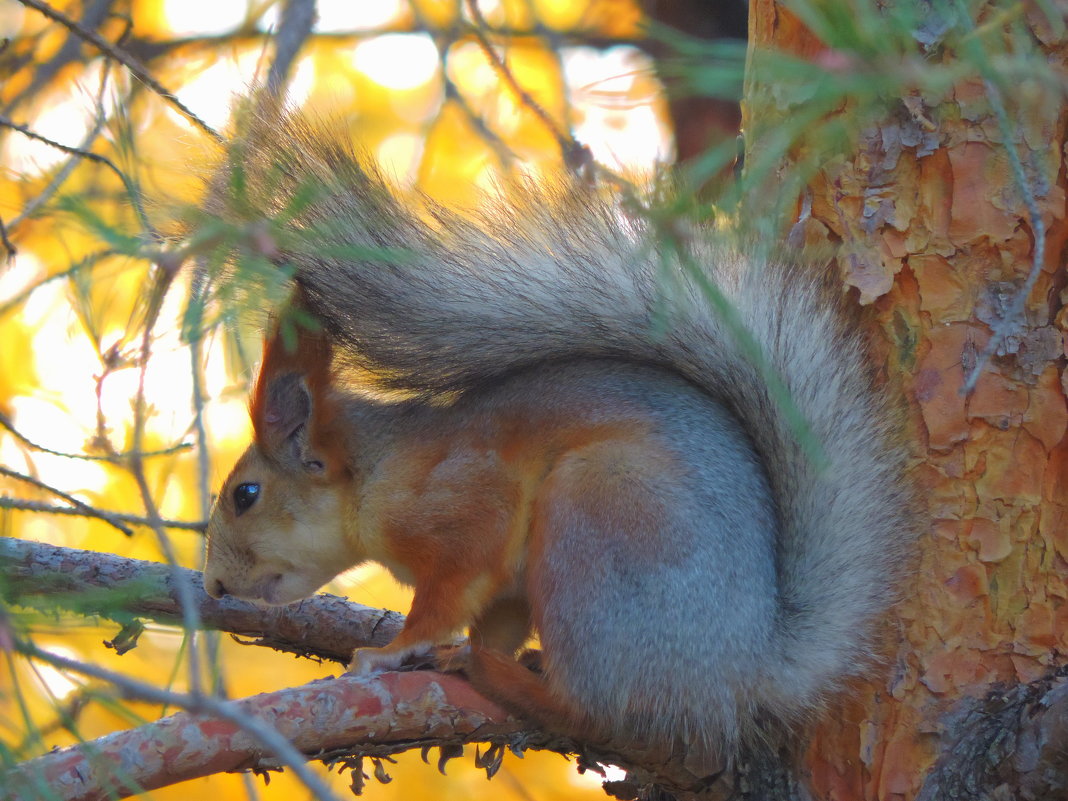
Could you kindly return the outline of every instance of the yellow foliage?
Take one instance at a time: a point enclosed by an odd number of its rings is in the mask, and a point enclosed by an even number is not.
[[[33,335],[31,330],[17,320],[0,320],[0,412],[10,416],[10,410],[7,404],[10,398],[30,392],[36,384],[36,376],[31,362],[26,358],[26,354],[31,352]]]
[[[457,203],[471,198],[473,188],[484,175],[493,158],[492,151],[475,132],[466,116],[455,104],[445,104],[426,140],[426,152],[431,156],[423,159],[423,169],[419,176],[419,184],[427,193],[444,201]]]
[[[456,21],[462,0],[412,0],[411,5],[428,24],[440,28],[451,27]]]
[[[575,21],[575,27],[581,26],[602,31],[605,35],[622,38],[636,37],[640,35],[643,18],[640,4],[623,0],[593,0],[582,15],[580,20]],[[570,3],[566,0],[538,0],[539,5],[562,12],[569,8],[574,15],[577,11],[579,4]]]
[[[554,130],[568,129],[568,96],[558,56],[534,36],[502,37],[494,42],[516,80],[551,120],[551,127],[505,83],[467,29],[471,18],[458,0],[400,0],[381,35],[334,33],[308,39],[294,68],[291,98],[324,118],[340,119],[398,181],[447,202],[466,204],[517,156],[529,171],[560,162]],[[105,454],[135,447],[134,414],[147,293],[155,271],[150,252],[169,247],[148,239],[122,183],[108,166],[83,160],[75,164],[35,217],[8,231],[21,254],[15,268],[0,266],[0,306],[33,284],[106,249],[143,251],[139,257],[115,253],[43,286],[0,316],[0,410],[37,443],[58,451]],[[176,209],[197,202],[213,143],[171,106],[115,65],[110,66],[109,123],[86,148],[113,161],[144,192],[152,225],[170,234]],[[0,740],[9,747],[28,747],[24,756],[158,718],[161,709],[95,694],[79,714],[75,734],[55,726],[58,705],[78,691],[56,674],[17,661],[14,675],[0,666]],[[388,768],[393,784],[368,783],[367,798],[552,798],[601,797],[597,782],[577,777],[573,766],[552,755],[509,756],[492,785],[474,765],[469,757],[449,763],[445,778],[410,753]],[[207,123],[225,130],[232,101],[264,76],[274,54],[263,19],[226,41],[188,41],[147,62],[148,70]],[[194,439],[189,351],[178,335],[188,289],[183,279],[174,286],[152,335],[153,354],[146,377],[147,421],[140,444],[145,451],[165,450]],[[101,646],[118,628],[73,617],[34,617],[30,627],[37,645],[162,685],[187,686],[181,632],[152,624],[135,650],[121,657]],[[144,515],[138,483],[125,464],[77,460],[41,453],[0,430],[0,463],[35,476],[101,509]],[[219,335],[206,341],[204,418],[211,446],[210,484],[216,488],[249,438],[244,396],[249,378]],[[101,73],[97,51],[85,44],[81,49],[98,67],[76,58],[18,106],[17,119],[67,145],[80,146],[91,125]],[[554,30],[634,37],[639,14],[633,0],[507,0],[496,5],[483,1],[490,23],[528,32],[535,22]],[[3,533],[156,561],[164,558],[154,532],[136,524],[130,538],[99,519],[0,510]],[[340,670],[221,638],[219,664],[231,696],[242,696],[312,680]],[[0,220],[11,221],[49,186],[69,157],[45,145],[33,145],[41,170],[19,156],[29,145],[9,131],[0,151]],[[145,458],[145,480],[163,517],[194,521],[202,516],[197,453],[190,449]],[[11,51],[28,57],[0,83],[0,104],[10,103],[33,84],[39,65],[57,54],[70,32],[25,9],[0,21],[11,27]],[[378,568],[361,568],[339,578],[331,588],[364,603],[406,610],[411,595]],[[172,38],[174,21],[191,19],[179,0],[132,0],[130,36],[145,47]],[[245,797],[242,777],[221,776],[152,793],[159,800],[209,793],[220,799]],[[199,566],[203,540],[195,533],[173,530],[170,541],[184,566]],[[260,791],[263,799],[301,797],[296,780],[285,774]],[[5,479],[0,493],[38,501],[62,503],[47,492]],[[277,5],[267,2],[215,9],[239,18]],[[114,17],[98,31],[115,42],[128,21]],[[82,4],[57,1],[53,6],[78,17]],[[344,16],[344,7],[320,2],[324,15]],[[26,739],[36,728],[49,733],[39,743]],[[349,777],[331,778],[342,795]],[[445,73],[457,96],[447,96]],[[22,718],[22,702],[33,725]]]

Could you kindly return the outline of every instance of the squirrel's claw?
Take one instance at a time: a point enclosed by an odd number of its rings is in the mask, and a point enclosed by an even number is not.
[[[464,671],[469,665],[471,658],[471,646],[465,643],[461,645],[443,646],[434,650],[433,657],[433,664],[436,670],[443,673],[454,673]]]
[[[429,643],[416,643],[400,649],[365,647],[356,649],[346,671],[350,675],[365,676],[396,669],[409,662],[411,657],[415,656],[432,664],[436,661]]]

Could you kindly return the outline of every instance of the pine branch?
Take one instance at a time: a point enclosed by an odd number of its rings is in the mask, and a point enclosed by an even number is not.
[[[522,726],[493,703],[476,694],[463,678],[424,671],[387,673],[370,678],[345,677],[314,682],[225,704],[286,738],[296,750],[312,759],[336,760],[354,771],[354,783],[363,783],[360,758],[344,760],[342,755],[363,752],[372,757],[416,747],[443,746],[443,760],[470,741],[521,743]],[[279,761],[264,752],[261,742],[238,723],[213,711],[197,713],[181,712],[152,723],[99,738],[93,742],[54,751],[19,765],[7,774],[5,798],[33,798],[32,790],[47,788],[66,801],[89,801],[125,797],[183,781],[226,771],[250,770],[260,772],[280,769]],[[121,776],[114,766],[123,766]]]
[[[165,564],[122,558],[113,555],[0,537],[0,572],[3,576],[2,592],[8,603],[93,614],[124,623],[132,618],[145,618],[169,625],[182,625],[181,607],[173,585],[172,568]],[[361,606],[336,596],[321,594],[293,606],[264,608],[230,598],[215,601],[204,592],[200,571],[178,568],[190,589],[203,627],[256,638],[255,643],[283,651],[347,664],[355,647],[386,645],[403,626],[404,617],[394,612]]]

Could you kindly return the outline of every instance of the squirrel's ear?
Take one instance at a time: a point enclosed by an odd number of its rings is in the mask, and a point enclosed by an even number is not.
[[[304,377],[298,372],[287,372],[270,378],[266,385],[257,428],[259,444],[267,456],[286,468],[317,474],[325,470],[324,460],[315,451],[312,445],[310,434],[313,409],[313,399]]]
[[[332,392],[333,372],[333,346],[321,328],[290,326],[288,338],[280,320],[275,322],[265,340],[262,364],[251,399],[250,410],[256,441],[266,456],[283,468],[308,474],[336,477],[344,473],[347,460],[343,438],[338,435],[337,424],[339,417],[338,401]]]

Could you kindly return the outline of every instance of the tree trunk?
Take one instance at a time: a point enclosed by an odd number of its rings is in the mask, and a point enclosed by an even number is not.
[[[816,797],[851,799],[914,798],[958,734],[979,736],[975,716],[961,713],[1038,687],[1068,653],[1068,492],[1068,449],[1065,374],[1065,194],[1066,107],[1060,92],[1022,77],[1005,93],[975,73],[936,93],[919,90],[890,101],[890,114],[860,136],[851,154],[823,163],[796,201],[794,237],[813,247],[834,245],[843,281],[876,310],[875,351],[885,356],[887,380],[905,396],[925,523],[914,573],[887,627],[887,664],[879,678],[863,686],[816,733],[807,760]],[[753,0],[750,21],[752,47],[778,48],[834,70],[838,56],[775,0]],[[1036,4],[1026,4],[1023,23],[1062,82],[1068,50],[1062,24],[1058,33]],[[1046,244],[1020,320],[1004,319],[1028,278],[1043,226]],[[777,113],[755,86],[747,112],[767,130]],[[1010,780],[987,774],[978,786],[960,783],[952,797],[979,797]],[[972,393],[963,392],[964,382],[995,335],[1001,335]],[[947,49],[925,54],[934,69],[961,56]],[[978,22],[991,22],[995,45],[1008,47],[992,8]],[[1014,172],[1010,149],[1015,149],[1024,168],[1024,184]],[[995,114],[999,99],[1009,108],[1008,125]],[[1022,797],[1022,788],[1009,785],[1007,797]],[[971,759],[978,765],[987,752],[977,749]],[[981,701],[998,683],[1009,686]],[[923,797],[941,797],[928,786]]]
[[[741,110],[737,101],[697,93],[686,87],[670,69],[663,69],[663,60],[672,56],[670,49],[654,36],[648,46],[665,90],[671,126],[675,142],[677,164],[690,162],[724,141],[738,137]],[[643,11],[654,22],[694,38],[712,42],[729,39],[744,41],[746,36],[747,6],[743,0],[730,0],[711,6],[703,0],[640,0]]]

